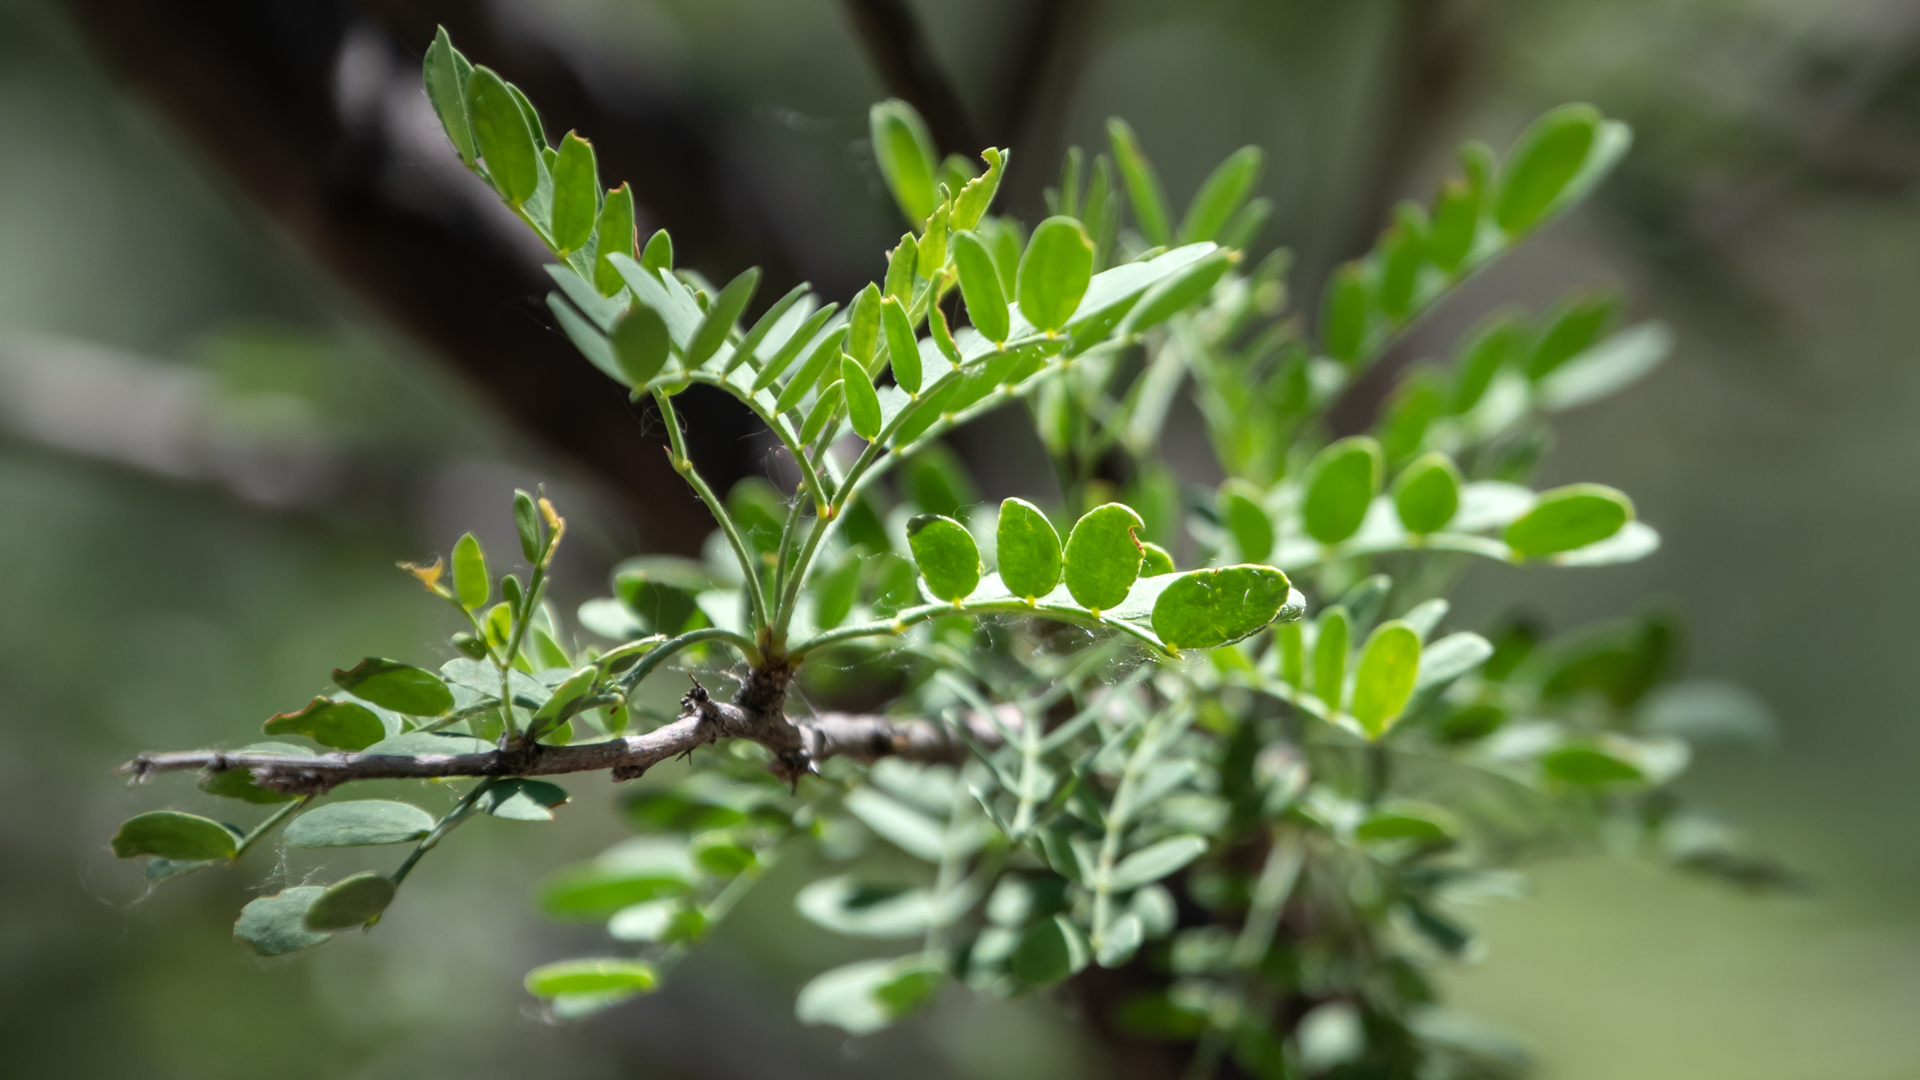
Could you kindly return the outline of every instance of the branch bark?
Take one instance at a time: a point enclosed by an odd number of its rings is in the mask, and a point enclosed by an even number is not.
[[[650,732],[600,742],[561,746],[522,744],[480,753],[403,755],[338,752],[308,758],[208,750],[142,754],[118,768],[140,783],[156,773],[197,769],[215,773],[236,769],[248,769],[259,786],[290,794],[322,794],[343,783],[362,780],[535,776],[610,770],[615,781],[636,779],[657,763],[727,739],[746,739],[774,753],[768,770],[790,785],[833,756],[868,761],[893,755],[920,762],[958,763],[969,753],[966,741],[948,725],[926,720],[837,713],[793,720],[780,711],[788,672],[778,671],[751,677],[732,703],[717,702],[698,684],[683,697],[680,717]],[[997,746],[1002,741],[993,724],[981,716],[967,717],[969,732],[982,745]],[[998,720],[1009,728],[1021,721],[1010,708]]]

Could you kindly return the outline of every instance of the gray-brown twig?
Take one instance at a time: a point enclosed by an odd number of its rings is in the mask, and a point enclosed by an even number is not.
[[[636,779],[654,764],[724,739],[747,739],[772,751],[771,773],[790,784],[828,758],[844,756],[867,760],[893,755],[924,762],[958,762],[968,753],[965,741],[947,725],[927,720],[835,713],[794,720],[783,715],[786,672],[758,672],[743,686],[734,703],[717,702],[698,684],[683,697],[680,717],[652,731],[598,742],[562,746],[526,744],[476,753],[402,755],[338,752],[309,757],[207,750],[143,754],[119,767],[139,781],[157,772],[199,769],[215,772],[247,768],[261,787],[296,794],[319,794],[348,781],[376,779],[535,776],[610,770],[615,780]],[[1002,740],[985,717],[969,716],[966,723],[975,739],[989,746]],[[1021,721],[1009,708],[1000,723],[1011,728]]]

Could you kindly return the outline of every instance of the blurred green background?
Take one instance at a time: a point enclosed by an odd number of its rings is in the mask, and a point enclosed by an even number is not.
[[[1424,327],[1407,355],[1442,351],[1477,314],[1504,300],[1542,305],[1574,283],[1609,282],[1679,331],[1678,355],[1643,385],[1566,420],[1544,480],[1595,479],[1628,490],[1668,542],[1644,564],[1574,573],[1481,568],[1461,590],[1453,621],[1468,628],[1520,607],[1560,627],[1661,602],[1690,621],[1689,673],[1745,682],[1774,708],[1780,737],[1768,752],[1706,755],[1683,787],[1808,878],[1802,894],[1757,898],[1631,863],[1574,855],[1535,866],[1536,897],[1484,909],[1485,957],[1446,976],[1456,1002],[1525,1037],[1551,1080],[1617,1077],[1879,1080],[1920,1076],[1920,671],[1910,661],[1920,585],[1920,345],[1920,10],[1908,0],[1150,1],[1070,3],[1067,42],[1010,198],[1027,213],[1066,141],[1095,145],[1105,115],[1129,117],[1179,200],[1222,155],[1249,141],[1270,151],[1264,188],[1281,207],[1265,238],[1299,252],[1295,286],[1309,301],[1328,265],[1361,251],[1396,196],[1428,193],[1460,138],[1504,144],[1547,105],[1586,99],[1637,127],[1635,153],[1594,204],[1482,278]],[[557,826],[484,821],[435,854],[378,933],[277,963],[256,961],[228,939],[233,914],[264,880],[300,880],[298,861],[195,876],[154,892],[105,848],[116,821],[140,809],[207,802],[180,777],[129,790],[111,768],[138,750],[241,743],[265,715],[303,703],[331,669],[368,653],[437,661],[442,615],[391,564],[444,549],[468,527],[506,549],[510,489],[546,481],[580,527],[560,588],[570,602],[595,594],[611,561],[661,539],[598,478],[510,422],[451,365],[326,271],[133,84],[116,75],[61,4],[0,0],[0,863],[0,1060],[18,1077],[699,1077],[815,1076],[1092,1077],[1101,1073],[1059,1005],[947,999],[902,1029],[852,1043],[791,1021],[791,992],[844,948],[799,925],[786,898],[806,867],[783,866],[667,990],[573,1029],[544,1025],[517,983],[528,966],[586,948],[598,935],[541,922],[527,903],[533,880],[619,836],[608,783],[583,780]],[[842,7],[824,0],[497,0],[504,22],[592,46],[597,63],[688,100],[788,212],[799,269],[823,283],[875,272],[895,223],[863,145],[865,105],[884,94]],[[995,110],[1016,0],[911,4],[971,113]],[[961,438],[994,498],[1032,472],[1017,440]]]

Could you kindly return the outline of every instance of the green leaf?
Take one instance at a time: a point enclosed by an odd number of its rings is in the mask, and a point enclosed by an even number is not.
[[[1065,915],[1055,915],[1031,924],[1022,935],[1008,962],[1009,969],[1019,980],[1034,986],[1047,986],[1060,982],[1088,966],[1092,958],[1092,949],[1081,929]]]
[[[889,297],[883,300],[881,307],[881,322],[896,382],[908,395],[917,395],[922,385],[922,369],[918,340],[902,301]]]
[[[525,778],[511,778],[495,785],[483,794],[477,805],[483,811],[492,816],[508,820],[531,821],[548,821],[553,819],[553,810],[570,800],[564,789],[553,783]]]
[[[947,851],[947,838],[944,826],[920,811],[912,808],[870,787],[862,787],[850,792],[845,799],[846,809],[875,832],[907,853],[930,863],[940,863]]]
[[[322,805],[295,818],[287,827],[285,835],[290,846],[306,848],[360,846],[411,842],[423,838],[434,826],[435,820],[431,814],[411,804],[382,800],[360,800]]]
[[[591,862],[563,870],[549,877],[541,886],[538,903],[544,912],[556,918],[597,920],[638,902],[687,894],[699,878],[684,843],[658,838],[643,837],[618,845]]]
[[[830,970],[814,978],[800,991],[795,1004],[796,1018],[807,1024],[832,1024],[855,1036],[877,1031],[929,1003],[945,977],[944,968],[938,957],[916,955],[887,960],[861,961]]]
[[[599,210],[597,166],[593,149],[590,143],[570,130],[561,142],[553,175],[553,202],[551,216],[554,243],[562,254],[580,250],[585,247],[592,235]]]
[[[1305,531],[1317,541],[1330,545],[1347,539],[1359,529],[1373,496],[1379,491],[1383,469],[1382,451],[1376,441],[1366,436],[1354,436],[1339,440],[1321,450],[1310,463],[1305,475],[1302,520]]]
[[[757,287],[760,276],[759,268],[749,268],[730,281],[713,301],[687,346],[683,360],[688,371],[697,369],[713,356],[726,341]]]
[[[1070,217],[1057,216],[1046,219],[1035,228],[1019,267],[1017,281],[1017,292],[1022,315],[1039,331],[1057,331],[1067,324],[1087,291],[1093,269],[1093,248],[1079,222]]]
[[[1350,714],[1377,740],[1398,718],[1413,690],[1419,671],[1421,644],[1419,634],[1405,622],[1394,620],[1382,624],[1369,635],[1356,670]]]
[[[1161,592],[1151,611],[1154,634],[1173,649],[1206,649],[1228,644],[1253,635],[1274,621],[1288,601],[1290,586],[1285,573],[1268,566],[1243,565],[1212,569],[1194,570],[1179,576]]]
[[[1006,165],[1010,159],[1010,152],[990,147],[980,155],[989,166],[984,173],[968,181],[955,196],[950,226],[955,232],[974,229],[988,210],[1000,184]]]
[[[1081,606],[1097,611],[1120,606],[1139,575],[1144,555],[1135,533],[1145,527],[1142,519],[1131,508],[1119,503],[1109,503],[1088,512],[1074,525],[1065,547],[1064,578],[1070,594]]]
[[[175,811],[153,811],[138,815],[124,822],[111,840],[111,846],[115,856],[122,859],[146,855],[177,861],[199,861],[235,858],[237,837],[223,825],[204,817]]]
[[[307,706],[297,712],[276,714],[263,724],[263,733],[270,735],[302,735],[330,748],[352,751],[363,750],[387,737],[387,729],[378,716],[358,703],[334,701],[323,697],[315,697]]]
[[[1203,183],[1188,209],[1180,229],[1180,243],[1214,240],[1246,199],[1258,181],[1263,161],[1262,151],[1256,146],[1246,146],[1234,152],[1217,167]]]
[[[551,150],[546,150],[548,142],[543,125],[537,111],[525,94],[515,84],[507,83],[507,88],[519,107],[538,148],[551,155]],[[543,156],[543,160],[551,166],[552,158]]]
[[[250,770],[240,767],[202,773],[196,784],[202,791],[215,796],[239,799],[253,804],[276,804],[291,801],[299,796],[264,788],[255,782]],[[274,742],[265,742],[242,747],[235,753],[248,754],[276,754],[291,757],[313,757],[312,751],[296,745]]]
[[[974,233],[968,232],[954,236],[953,256],[971,323],[986,339],[999,343],[1005,342],[1010,332],[1010,320],[1007,301],[993,260],[987,249]]]
[[[512,504],[512,511],[517,534],[524,557],[529,564],[538,564],[542,549],[538,513],[531,495],[524,491],[515,489]],[[503,583],[503,592],[507,586]]]
[[[437,716],[454,708],[453,694],[434,673],[392,660],[368,657],[351,669],[334,669],[333,681],[344,690],[381,707],[414,716]]]
[[[784,412],[796,406],[842,352],[841,346],[848,336],[848,328],[840,327],[821,338],[777,397],[775,407],[775,412]],[[832,369],[837,377],[838,368]]]
[[[1444,395],[1440,379],[1431,369],[1419,368],[1408,373],[1390,397],[1383,417],[1376,429],[1388,467],[1400,467],[1417,454],[1426,441],[1434,422],[1444,411]]]
[[[1140,918],[1132,912],[1125,912],[1110,922],[1096,952],[1095,959],[1102,968],[1114,968],[1122,966],[1131,960],[1136,954],[1145,937],[1143,924]]]
[[[911,302],[918,258],[918,246],[913,233],[910,231],[904,235],[889,256],[888,267],[882,291],[884,296],[893,298],[903,304]]]
[[[1543,492],[1529,511],[1507,527],[1503,538],[1518,556],[1535,557],[1570,551],[1611,537],[1634,518],[1633,505],[1626,495],[1612,488],[1595,484],[1575,484]]]
[[[842,380],[836,379],[820,392],[803,422],[799,436],[802,444],[811,444],[825,432],[830,422],[835,422],[843,406],[845,388]]]
[[[917,242],[916,272],[923,279],[932,280],[941,274],[947,262],[949,240],[952,233],[951,224],[951,202],[941,202],[928,220],[925,228]]]
[[[1436,199],[1426,237],[1426,254],[1431,261],[1450,274],[1456,271],[1470,254],[1478,234],[1483,204],[1483,190],[1474,179],[1453,178],[1444,182]]]
[[[1673,334],[1665,324],[1650,321],[1621,331],[1575,356],[1542,378],[1536,386],[1535,392],[1541,407],[1550,411],[1560,411],[1589,403],[1608,396],[1635,382],[1663,362],[1673,347]]]
[[[738,343],[726,364],[728,372],[750,357],[757,361],[757,350],[761,344],[782,321],[783,316],[810,293],[810,285],[803,283],[792,288],[764,312]]]
[[[1593,787],[1644,781],[1645,775],[1637,766],[1594,745],[1574,744],[1557,748],[1540,757],[1541,768],[1551,777],[1570,784]]]
[[[1051,592],[1060,582],[1063,563],[1062,546],[1056,531],[1043,512],[1031,504],[1016,498],[1003,500],[998,520],[996,538],[996,554],[999,574],[1009,593],[1032,601]]]
[[[767,361],[751,385],[752,391],[756,393],[772,385],[809,344],[813,344],[837,309],[837,304],[828,303],[808,317]],[[844,329],[827,334],[835,341],[835,351],[844,334]]]
[[[463,60],[452,45],[445,27],[437,27],[435,38],[425,53],[423,66],[426,91],[430,102],[461,159],[470,166],[475,162],[477,153],[467,112],[464,88],[466,79],[461,70]]]
[[[953,338],[945,316],[938,305],[930,305],[928,309],[928,320],[930,335],[935,343],[937,349],[945,359],[956,367],[960,367],[964,359]]]
[[[813,621],[819,629],[831,629],[840,625],[846,620],[857,597],[860,582],[866,563],[859,552],[849,552],[829,571],[817,574],[810,579],[815,601]]]
[[[674,250],[670,234],[664,229],[658,229],[649,238],[642,252],[639,264],[656,275],[671,275],[674,265]]]
[[[603,296],[616,296],[625,286],[625,280],[608,258],[615,254],[632,257],[636,237],[633,199],[629,186],[624,182],[617,188],[609,190],[601,205],[596,226],[597,243],[593,271],[594,285]]]
[[[1228,532],[1233,538],[1241,559],[1246,562],[1263,562],[1271,554],[1274,542],[1273,525],[1264,508],[1256,499],[1258,493],[1230,487],[1222,495],[1222,517]]]
[[[1396,512],[1403,526],[1410,532],[1423,535],[1439,531],[1454,518],[1458,510],[1462,479],[1455,465],[1446,455],[1436,452],[1424,455],[1408,466],[1396,480],[1393,489]]]
[[[521,205],[533,196],[539,182],[539,149],[525,115],[510,88],[492,69],[476,65],[467,80],[465,90],[466,104],[478,150],[499,192],[514,206]]]
[[[977,545],[966,528],[953,519],[935,514],[923,514],[912,517],[907,526],[909,546],[930,593],[941,600],[956,601],[963,599],[978,586],[982,571]]]
[[[1147,290],[1125,315],[1115,332],[1118,337],[1143,332],[1192,305],[1207,295],[1233,265],[1233,253],[1223,250],[1213,252],[1177,273],[1162,279]]]
[[[1216,239],[1221,246],[1244,251],[1252,246],[1259,237],[1274,211],[1274,204],[1269,198],[1258,197],[1249,201],[1219,233]]]
[[[796,910],[810,921],[826,929],[851,936],[877,938],[904,938],[921,936],[936,922],[934,905],[927,890],[898,884],[861,881],[849,875],[815,881],[802,888],[795,899]]]
[[[904,215],[916,225],[926,220],[936,209],[934,165],[936,158],[933,141],[918,113],[905,101],[889,99],[871,106],[869,116],[872,145],[883,177]]]
[[[1448,812],[1441,807],[1404,800],[1393,800],[1370,813],[1354,830],[1354,839],[1369,843],[1411,841],[1424,845],[1442,844],[1451,840],[1460,833],[1458,824]]]
[[[1143,578],[1157,576],[1176,572],[1177,568],[1171,555],[1167,550],[1152,542],[1142,541],[1143,559],[1141,573]]]
[[[1327,287],[1321,326],[1322,346],[1327,355],[1350,364],[1359,359],[1367,348],[1371,334],[1370,298],[1362,266],[1355,262],[1345,264],[1336,270]]]
[[[979,497],[968,476],[964,464],[944,445],[935,443],[918,453],[904,465],[904,491],[912,503],[925,512],[957,518],[962,517],[966,509],[979,501]]]
[[[455,595],[463,607],[470,611],[477,610],[486,605],[491,593],[491,582],[483,549],[475,536],[469,531],[461,537],[454,547],[452,555],[452,573]]]
[[[622,958],[597,958],[570,960],[547,964],[532,970],[526,975],[524,985],[531,995],[545,1000],[570,995],[617,995],[623,997],[653,990],[658,981],[656,971],[650,964]]]
[[[1518,360],[1526,341],[1526,332],[1514,312],[1498,312],[1478,324],[1461,350],[1455,363],[1455,382],[1450,409],[1456,413],[1465,413],[1480,402],[1499,370]]]
[[[1606,121],[1591,105],[1575,104],[1552,109],[1528,128],[1509,155],[1495,202],[1495,219],[1508,234],[1524,233],[1584,195],[1624,152],[1631,136],[1624,125]]]
[[[1107,120],[1107,131],[1114,158],[1121,173],[1139,230],[1150,246],[1164,246],[1173,242],[1160,183],[1151,165],[1140,151],[1134,131],[1118,117]]]
[[[865,368],[849,356],[842,356],[842,383],[850,421],[856,433],[869,442],[876,440],[882,428],[882,415],[877,393]]]
[[[1351,622],[1346,608],[1335,605],[1324,610],[1318,622],[1312,657],[1313,691],[1330,709],[1338,711],[1344,703],[1344,683],[1351,636]]]
[[[1530,381],[1537,382],[1549,375],[1566,362],[1595,344],[1610,327],[1618,311],[1618,298],[1610,293],[1575,295],[1564,301],[1552,311],[1527,364],[1526,375]]]
[[[1200,835],[1185,835],[1160,841],[1127,856],[1114,867],[1106,882],[1111,892],[1126,892],[1157,881],[1183,868],[1206,852],[1209,842]]]
[[[257,955],[264,957],[278,956],[322,944],[330,938],[331,934],[307,929],[303,921],[311,904],[328,890],[319,886],[300,886],[286,889],[278,893],[253,899],[242,910],[233,930],[234,938],[250,946]]]
[[[342,880],[329,887],[308,906],[302,925],[307,931],[337,931],[365,925],[374,920],[389,906],[396,892],[396,885],[387,877],[372,873],[361,873]]]
[[[663,369],[670,355],[670,334],[664,319],[652,308],[636,302],[615,325],[609,339],[618,366],[627,383],[636,390],[642,388]]]

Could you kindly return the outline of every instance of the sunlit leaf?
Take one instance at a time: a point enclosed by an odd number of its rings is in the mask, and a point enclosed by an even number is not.
[[[982,571],[978,548],[970,532],[953,519],[938,515],[927,514],[914,517],[908,524],[908,540],[915,561],[924,577],[929,592],[939,599],[952,601],[963,599],[978,585]]]
[[[1138,514],[1124,504],[1109,503],[1088,512],[1074,526],[1064,548],[1064,580],[1075,602],[1091,610],[1105,610],[1120,605],[1139,576],[1143,555],[1137,533],[1145,526]]]

